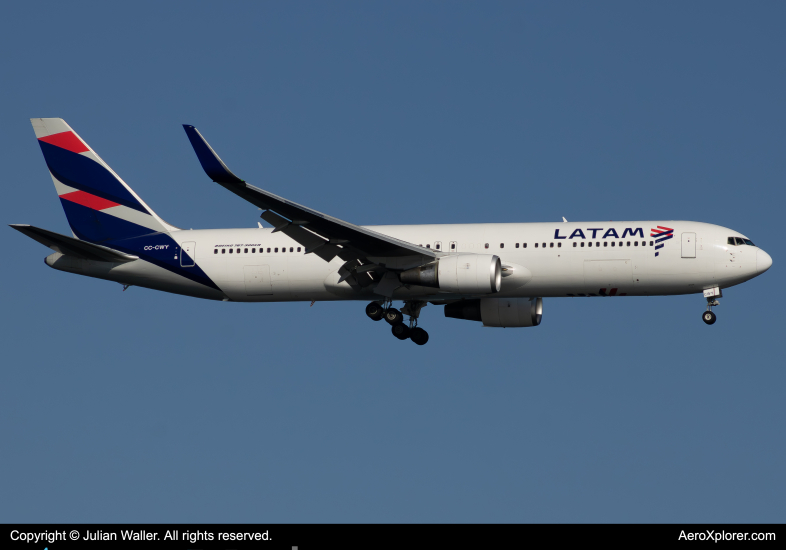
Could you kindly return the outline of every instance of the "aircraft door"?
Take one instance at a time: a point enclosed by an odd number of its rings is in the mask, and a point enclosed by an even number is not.
[[[458,253],[458,246],[456,241],[451,241],[449,245],[449,249],[448,252],[453,254]]]
[[[682,258],[696,258],[696,233],[682,233]]]
[[[244,266],[244,277],[246,292],[247,296],[268,295],[273,294],[269,265],[263,265],[259,266]]]
[[[181,267],[193,267],[195,264],[195,242],[181,242],[180,263]]]

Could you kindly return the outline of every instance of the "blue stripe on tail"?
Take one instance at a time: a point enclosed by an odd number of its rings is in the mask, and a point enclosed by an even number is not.
[[[47,143],[39,141],[46,162],[52,175],[64,184],[74,188],[120,204],[144,213],[149,213],[147,209],[141,204],[115,176],[102,165],[87,157]]]
[[[90,242],[107,246],[110,242],[128,239],[150,234],[158,234],[154,230],[78,204],[65,199],[60,199],[70,226],[77,238]]]

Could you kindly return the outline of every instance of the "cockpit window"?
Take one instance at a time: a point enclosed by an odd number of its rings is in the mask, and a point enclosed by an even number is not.
[[[751,240],[738,237],[728,237],[727,244],[737,246],[745,245],[756,246]]]

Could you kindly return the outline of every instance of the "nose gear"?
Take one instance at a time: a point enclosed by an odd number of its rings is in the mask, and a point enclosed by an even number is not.
[[[719,305],[719,301],[713,297],[707,297],[707,309],[702,315],[702,319],[707,325],[711,325],[715,323],[717,318],[715,314],[712,310],[712,307]]]

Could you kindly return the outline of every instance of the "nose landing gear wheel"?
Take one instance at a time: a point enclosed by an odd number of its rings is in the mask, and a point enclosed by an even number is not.
[[[367,305],[365,311],[368,317],[375,321],[378,321],[382,319],[384,315],[384,310],[377,302],[372,302]]]
[[[713,325],[716,321],[716,316],[713,312],[709,311],[705,311],[702,316],[703,321],[708,325]]]
[[[388,308],[384,313],[384,317],[387,322],[391,325],[396,325],[402,323],[404,318],[402,313],[398,310],[394,308]]]
[[[409,327],[402,323],[392,325],[392,329],[391,331],[394,336],[400,340],[404,340],[410,337],[410,331]]]
[[[428,342],[429,336],[427,332],[423,329],[419,327],[414,327],[410,332],[410,338],[415,344],[419,345],[423,345]]]

